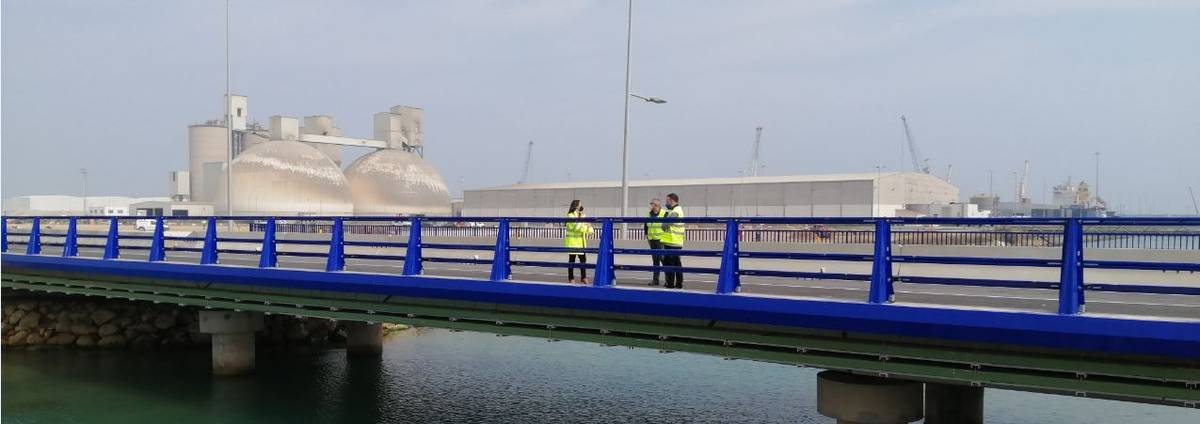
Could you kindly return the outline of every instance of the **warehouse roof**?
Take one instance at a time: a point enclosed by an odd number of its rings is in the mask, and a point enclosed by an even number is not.
[[[784,183],[855,181],[868,181],[902,174],[921,175],[925,174],[913,173],[889,172],[887,173],[860,173],[803,175],[713,178],[669,179],[630,181],[629,187],[677,186],[710,185],[745,184]],[[620,187],[620,181],[595,181],[589,182],[549,183],[541,184],[518,184],[475,189],[466,191],[553,189],[592,188],[613,188]]]

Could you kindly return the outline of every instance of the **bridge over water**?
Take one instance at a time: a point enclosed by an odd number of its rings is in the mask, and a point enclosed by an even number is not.
[[[360,353],[379,349],[379,322],[396,323],[717,355],[828,369],[819,383],[822,412],[835,417],[887,404],[897,415],[921,410],[929,422],[952,422],[982,407],[983,386],[1195,407],[1200,397],[1200,250],[1185,241],[1199,236],[1200,219],[969,219],[777,218],[687,219],[690,239],[683,268],[651,267],[648,255],[667,253],[646,248],[636,238],[643,219],[592,218],[600,230],[589,253],[594,281],[588,286],[565,284],[565,250],[556,238],[563,218],[231,217],[159,218],[151,232],[130,228],[134,218],[108,218],[90,232],[93,217],[5,217],[2,284],[4,288],[203,306],[202,327],[213,334],[214,370],[219,373],[253,369],[253,333],[263,314],[285,314],[363,322],[351,333],[349,349]],[[669,290],[645,285],[653,270],[687,272],[686,290]],[[885,401],[838,403],[873,393]],[[461,222],[482,223],[483,227],[456,227]],[[622,222],[636,229],[623,234]]]

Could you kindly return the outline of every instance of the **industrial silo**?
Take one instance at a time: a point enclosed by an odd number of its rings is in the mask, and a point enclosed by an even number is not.
[[[274,140],[251,147],[241,153],[232,163],[234,215],[347,215],[353,213],[354,209],[348,183],[340,168],[325,154],[312,147],[298,141]],[[225,180],[221,176],[213,202],[218,213],[224,213],[226,208]]]
[[[354,213],[358,215],[450,215],[449,192],[440,174],[431,164],[415,154],[397,149],[383,149],[361,157],[345,171],[354,203]]]
[[[190,189],[192,200],[198,202],[212,202],[215,191],[220,181],[223,181],[224,164],[227,159],[227,148],[228,144],[226,128],[218,122],[210,122],[206,124],[188,126]]]

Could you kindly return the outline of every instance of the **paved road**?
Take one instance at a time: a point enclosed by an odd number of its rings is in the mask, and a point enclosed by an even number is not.
[[[958,307],[1051,312],[1057,311],[1057,291],[1051,290],[953,286],[898,283],[896,287],[896,303],[910,305],[946,305]],[[1200,296],[1138,294],[1133,293],[1088,292],[1087,297],[1088,315],[1112,315],[1200,320]],[[741,294],[792,297],[855,302],[866,301],[869,284],[859,281],[829,280],[804,280],[792,278],[771,278],[743,276]],[[424,267],[426,275],[466,278],[487,279],[490,272],[490,265],[443,263],[426,263]],[[512,280],[566,284],[565,268],[514,267]],[[389,274],[400,274],[403,261],[386,262],[378,260],[348,259],[347,271]],[[642,290],[668,290],[649,286],[649,273],[617,271],[617,287]],[[280,256],[278,265],[283,268],[310,269],[324,269],[325,258],[294,257]],[[715,291],[715,275],[687,275],[685,291],[710,292]],[[222,253],[221,263],[226,265],[257,266],[258,256]],[[169,252],[171,261],[198,263],[198,254],[191,252]],[[147,252],[143,250],[124,250],[121,258],[129,260],[146,260]],[[101,249],[81,248],[81,256],[101,257]],[[57,255],[62,251],[48,246],[42,252],[47,255]]]

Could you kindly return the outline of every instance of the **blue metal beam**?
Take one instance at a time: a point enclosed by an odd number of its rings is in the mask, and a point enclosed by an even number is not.
[[[501,281],[508,280],[511,276],[510,251],[510,232],[508,220],[501,220],[499,224],[497,235],[494,248],[493,259],[490,277],[490,281]]]
[[[110,219],[109,231],[107,236],[103,258],[109,260],[118,259],[120,255],[119,234],[119,219],[115,217]]]

